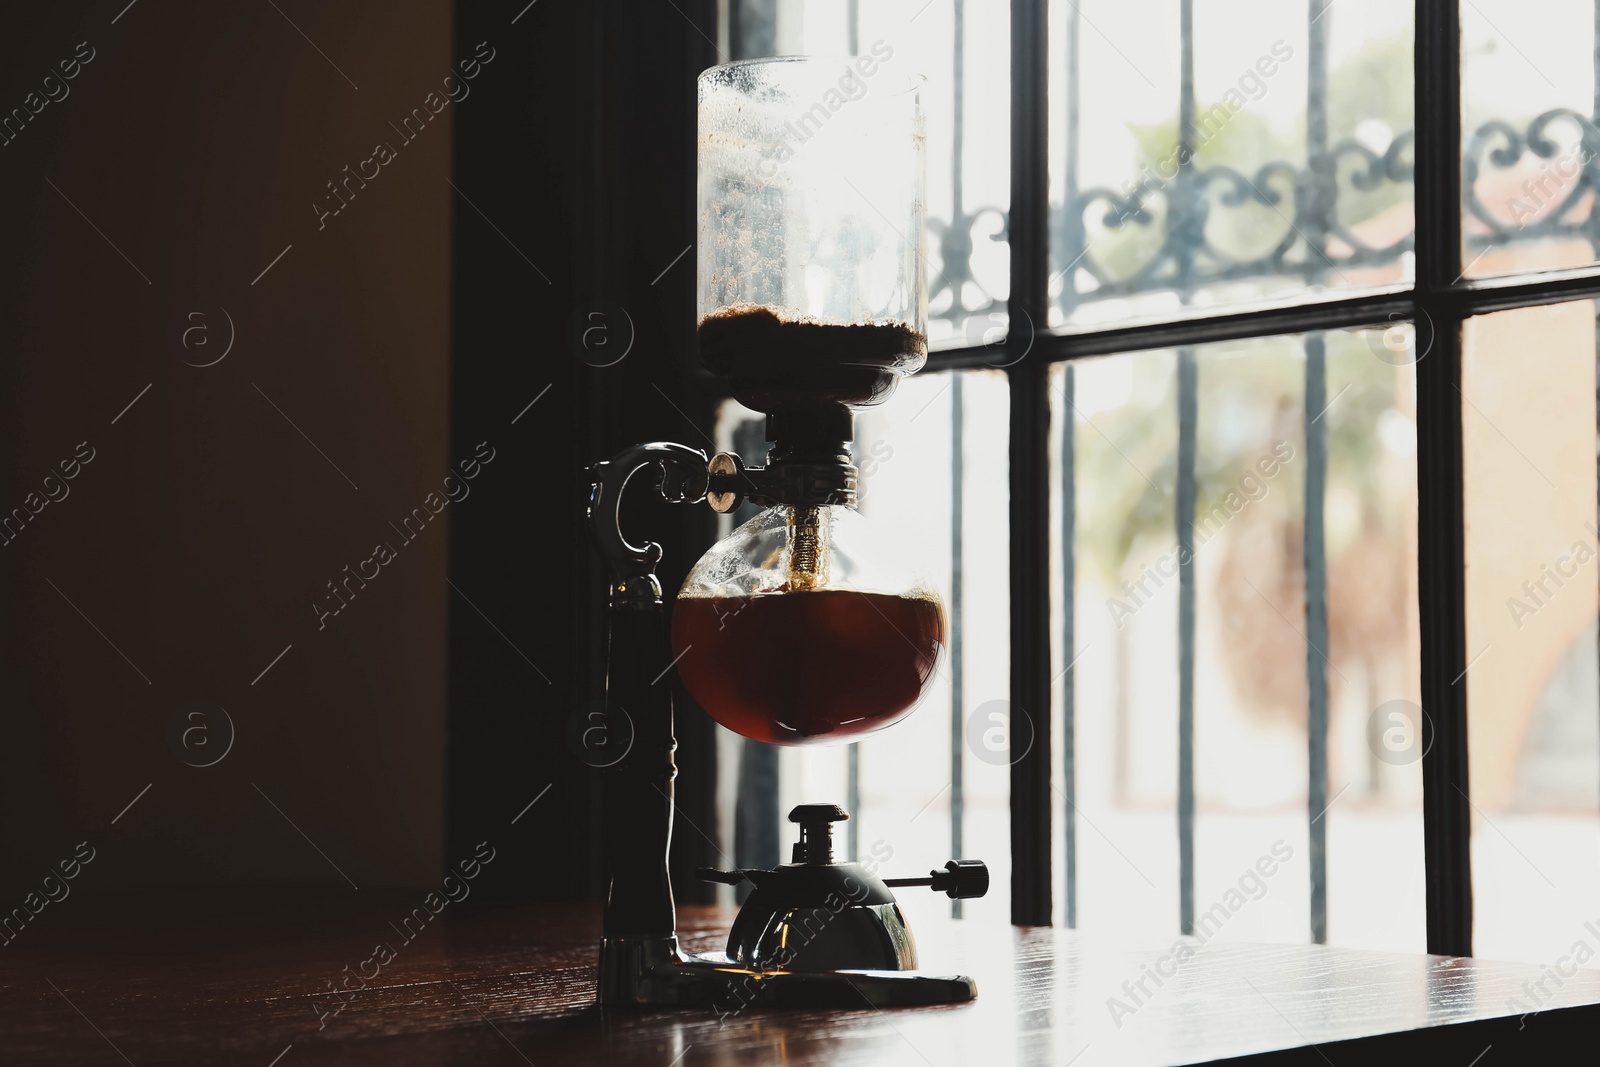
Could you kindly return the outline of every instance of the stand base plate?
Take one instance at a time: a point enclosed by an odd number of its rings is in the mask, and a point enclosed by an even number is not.
[[[740,965],[719,954],[691,955],[679,952],[675,936],[639,938],[609,938],[602,940],[598,1002],[603,1006],[673,1006],[709,1008],[721,1016],[752,1006],[841,1010],[935,1005],[970,1001],[976,997],[976,982],[970,977],[958,975],[939,976],[909,971],[853,970],[810,972],[777,970],[760,972]]]

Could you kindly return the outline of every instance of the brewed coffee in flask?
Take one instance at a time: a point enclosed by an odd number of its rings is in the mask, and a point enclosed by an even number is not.
[[[913,710],[935,673],[947,641],[945,612],[936,591],[916,574],[896,565],[894,552],[874,543],[870,522],[843,506],[803,509],[778,506],[764,510],[704,555],[685,580],[674,609],[671,634],[680,677],[703,709],[725,727],[749,738],[783,746],[850,740],[898,721]]]

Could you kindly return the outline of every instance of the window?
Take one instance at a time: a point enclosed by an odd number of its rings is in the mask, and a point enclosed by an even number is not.
[[[725,771],[725,803],[761,825],[800,784],[847,792],[865,833],[900,834],[918,855],[942,845],[995,861],[1011,921],[1092,926],[1471,953],[1540,958],[1571,948],[1600,881],[1600,694],[1594,304],[1600,289],[1600,102],[1595,4],[1573,2],[1531,21],[1509,0],[1409,7],[1370,0],[1138,0],[819,2],[727,0],[729,56],[863,51],[879,41],[928,78],[930,367],[862,426],[865,505],[900,494],[886,517],[936,545],[959,639],[942,685],[908,723],[849,752],[774,758],[769,776]],[[972,723],[998,710],[1006,747],[997,761]],[[730,406],[723,434],[751,433]],[[894,451],[874,482],[873,445]]]

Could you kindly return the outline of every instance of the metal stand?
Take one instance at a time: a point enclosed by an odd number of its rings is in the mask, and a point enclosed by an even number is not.
[[[678,946],[668,864],[675,772],[671,687],[653,684],[670,666],[660,584],[653,571],[663,552],[658,544],[633,545],[622,534],[618,520],[622,494],[635,475],[653,469],[656,489],[668,502],[693,503],[708,499],[717,512],[732,510],[743,499],[800,506],[854,502],[856,473],[843,446],[821,452],[774,448],[768,468],[745,468],[737,456],[721,454],[709,461],[704,453],[677,443],[638,444],[593,467],[588,519],[611,574],[606,690],[607,713],[624,710],[633,724],[633,745],[622,759],[605,770],[603,817],[608,881],[597,994],[599,1005],[705,1006],[722,1014],[753,1005],[844,1009],[938,1004],[971,1000],[977,993],[972,978],[917,973],[915,948],[889,885],[857,864],[832,862],[831,823],[849,816],[831,805],[803,805],[789,816],[802,827],[793,862],[768,871],[700,872],[715,881],[752,881],[757,886],[735,924],[728,954],[685,955]],[[927,879],[896,879],[896,885],[926,885],[955,897],[983,895],[989,878],[981,863],[954,861]]]

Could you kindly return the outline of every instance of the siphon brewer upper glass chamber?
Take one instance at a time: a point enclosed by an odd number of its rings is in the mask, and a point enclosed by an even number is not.
[[[707,368],[727,379],[735,398],[755,410],[769,413],[816,406],[856,408],[883,402],[899,378],[920,369],[926,359],[926,288],[923,265],[925,138],[919,77],[898,68],[892,47],[882,44],[858,57],[777,57],[712,67],[699,76],[698,134],[697,317],[701,355]]]

